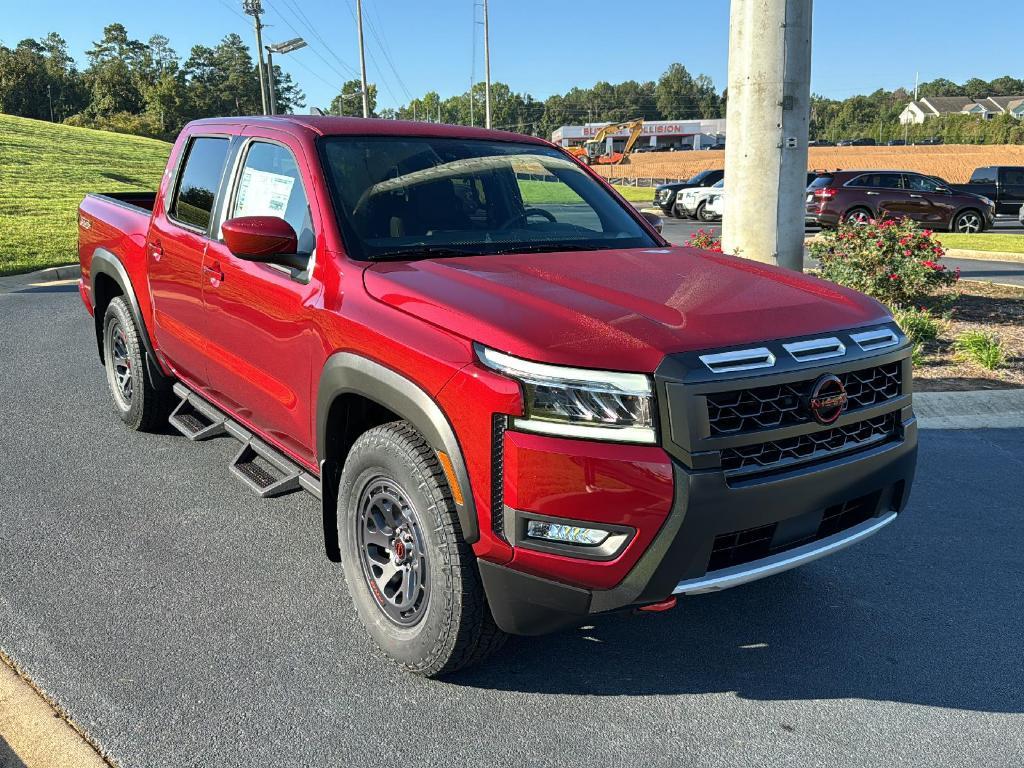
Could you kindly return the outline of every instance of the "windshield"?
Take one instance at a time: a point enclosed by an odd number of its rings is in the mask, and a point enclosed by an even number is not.
[[[352,258],[377,260],[523,252],[648,247],[658,245],[643,227],[611,195],[574,162],[555,149],[536,145],[489,141],[420,137],[338,137],[322,140],[322,158],[346,247]]]

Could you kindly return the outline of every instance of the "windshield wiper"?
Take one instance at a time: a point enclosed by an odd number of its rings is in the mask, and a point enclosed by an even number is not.
[[[371,261],[403,260],[420,258],[443,257],[460,257],[480,255],[479,251],[475,250],[454,248],[450,246],[428,245],[418,245],[404,248],[395,249],[374,254],[369,257]]]
[[[600,246],[587,245],[567,243],[539,243],[539,244],[516,246],[511,248],[494,251],[499,255],[509,254],[530,253],[558,252],[567,251],[578,251],[599,250]]]

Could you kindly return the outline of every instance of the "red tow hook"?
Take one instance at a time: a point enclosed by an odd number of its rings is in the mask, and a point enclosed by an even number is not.
[[[677,603],[677,599],[674,595],[660,602],[642,606],[637,609],[638,611],[649,612],[662,612],[670,610],[675,607]]]

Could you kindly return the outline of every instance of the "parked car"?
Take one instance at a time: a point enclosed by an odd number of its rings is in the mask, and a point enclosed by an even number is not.
[[[408,670],[428,676],[452,672],[497,651],[506,633],[534,635],[591,622],[594,613],[670,609],[678,596],[718,591],[798,566],[861,541],[894,521],[907,502],[916,462],[917,430],[912,408],[911,345],[881,303],[839,285],[743,259],[720,259],[666,242],[642,215],[560,148],[526,135],[417,122],[286,115],[202,120],[188,124],[175,143],[157,191],[85,197],[78,212],[80,291],[94,331],[115,411],[129,428],[161,430],[167,420],[194,441],[218,435],[242,441],[231,470],[260,497],[304,489],[320,500],[327,554],[342,563],[355,614],[378,645]],[[572,196],[576,205],[524,203],[524,190],[541,174],[556,201]],[[350,622],[333,614],[318,632],[342,631]],[[813,588],[802,592],[803,603],[834,599]],[[196,462],[205,483],[220,482],[217,471]],[[145,450],[146,441],[132,438],[122,450]],[[231,525],[207,508],[210,525]]]
[[[988,166],[978,168],[973,172],[969,182],[965,184],[948,184],[954,190],[980,195],[994,201],[997,216],[1014,217],[1024,203],[1024,166]]]
[[[659,207],[664,215],[668,217],[674,216],[676,197],[680,190],[696,187],[708,187],[724,178],[724,170],[720,169],[701,171],[686,181],[665,183],[656,187],[653,201],[655,205]]]
[[[1018,219],[1020,226],[1024,227],[1024,205],[1022,205],[1018,212]]]
[[[836,147],[857,146],[875,146],[876,142],[875,139],[867,137],[860,137],[862,138],[848,139],[841,140],[836,142]]]
[[[887,146],[905,146],[907,142],[903,139],[891,139],[887,141]]]
[[[995,204],[986,197],[954,190],[931,177],[920,174],[900,171],[838,171],[820,176],[810,184],[806,200],[806,223],[832,229],[842,220],[864,224],[873,219],[909,217],[931,228],[967,233],[979,233],[993,224]]]
[[[702,220],[705,221],[721,221],[724,211],[724,205],[725,189],[723,188],[718,191],[714,192],[708,196],[704,210]]]
[[[724,186],[724,178],[709,187],[696,187],[682,190],[676,195],[675,214],[680,218],[694,218],[704,221],[710,221],[710,218],[705,218],[705,207],[709,196],[714,192],[720,191]]]
[[[916,144],[921,145],[930,146],[933,145],[941,145],[945,142],[941,136],[934,136],[932,137],[928,137],[921,140]]]
[[[830,141],[826,139],[813,139],[808,141],[808,146],[812,147],[817,146],[817,147],[828,146],[835,146],[835,143]]]

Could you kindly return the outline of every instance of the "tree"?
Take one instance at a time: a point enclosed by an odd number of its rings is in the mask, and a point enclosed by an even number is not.
[[[697,88],[693,78],[682,64],[672,63],[659,79],[656,88],[656,102],[658,110],[664,119],[682,119],[698,117],[699,107],[697,99]]]
[[[329,113],[335,115],[354,117],[362,117],[361,81],[353,79],[343,83],[340,92],[331,102],[328,109]],[[370,116],[375,117],[377,90],[376,84],[367,84],[368,99]]]
[[[147,48],[144,43],[130,38],[125,27],[118,23],[105,26],[103,36],[86,54],[90,64],[84,75],[90,97],[87,112],[94,116],[112,114],[118,112],[139,113],[144,107],[144,99],[140,87],[139,76],[144,66]]]

